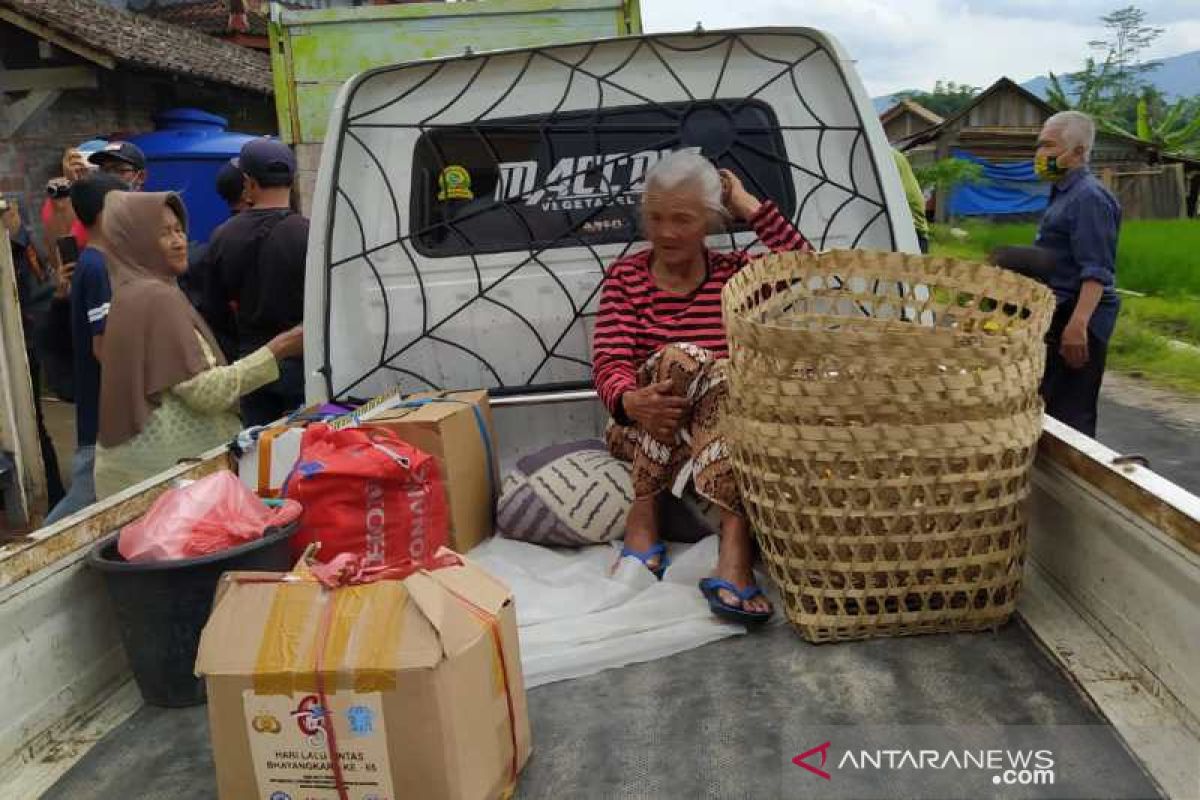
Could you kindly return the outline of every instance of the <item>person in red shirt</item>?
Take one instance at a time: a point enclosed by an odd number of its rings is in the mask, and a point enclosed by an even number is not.
[[[62,264],[58,254],[57,243],[59,238],[69,235],[76,239],[77,249],[81,252],[87,245],[87,231],[76,218],[71,204],[69,194],[71,185],[88,174],[90,170],[83,153],[76,148],[68,148],[64,153],[62,161],[62,176],[50,180],[46,187],[47,195],[40,212],[46,239],[45,250],[60,278],[69,284],[71,264]]]
[[[733,172],[719,170],[695,152],[678,151],[661,160],[648,174],[642,208],[644,227],[652,247],[616,261],[605,275],[593,341],[594,386],[613,417],[606,434],[610,450],[618,457],[632,462],[635,500],[627,519],[622,556],[635,557],[659,578],[670,564],[659,535],[656,497],[691,478],[698,493],[721,508],[721,542],[716,573],[699,584],[715,614],[747,623],[765,622],[773,610],[753,578],[753,543],[730,463],[728,447],[719,429],[727,395],[723,364],[728,352],[722,320],[721,291],[727,281],[751,259],[747,252],[712,252],[704,245],[707,234],[730,217],[749,223],[763,244],[775,251],[813,249],[771,200],[762,202],[747,191]]]

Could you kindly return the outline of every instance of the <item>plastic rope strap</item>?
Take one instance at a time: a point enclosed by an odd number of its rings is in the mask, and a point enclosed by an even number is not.
[[[506,799],[512,797],[516,786],[518,770],[518,746],[516,725],[515,708],[503,645],[503,641],[497,617],[443,584],[444,589],[463,604],[473,615],[487,626],[492,639],[495,655],[500,665],[508,715],[510,739],[512,749],[509,773],[509,782],[501,796]]]
[[[323,611],[318,635],[320,643],[316,651],[314,666],[317,694],[325,720],[326,744],[339,800],[349,800],[349,792],[340,763],[340,754],[337,746],[335,728],[329,706],[323,673],[324,663],[324,652],[327,645],[329,633],[332,624],[334,603],[328,601]]]

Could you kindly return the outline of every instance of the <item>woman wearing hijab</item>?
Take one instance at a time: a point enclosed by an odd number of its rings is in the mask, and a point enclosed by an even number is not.
[[[242,427],[235,410],[244,395],[279,378],[278,360],[302,355],[302,333],[299,327],[279,335],[259,350],[228,366],[210,329],[179,288],[176,279],[187,270],[186,213],[178,194],[111,192],[106,200],[100,228],[114,295],[103,342],[98,443],[95,466],[96,497],[105,498],[176,464],[181,459],[194,457],[233,438]]]

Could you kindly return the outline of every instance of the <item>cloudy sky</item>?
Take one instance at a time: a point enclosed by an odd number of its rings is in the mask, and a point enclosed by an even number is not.
[[[1088,53],[1087,42],[1104,34],[1098,17],[1126,4],[1128,0],[641,0],[643,21],[647,31],[691,30],[699,20],[707,28],[745,27],[771,25],[816,27],[834,35],[858,63],[859,73],[872,97],[910,88],[931,88],[938,78],[985,86],[1004,74],[1020,82],[1051,69],[1057,73],[1077,69]],[[1200,49],[1200,0],[1142,0],[1138,5],[1147,12],[1149,23],[1166,29],[1150,56],[1167,56]]]

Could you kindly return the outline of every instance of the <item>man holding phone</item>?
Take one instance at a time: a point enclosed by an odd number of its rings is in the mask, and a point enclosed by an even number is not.
[[[47,249],[52,250],[47,255],[55,269],[60,272],[66,263],[58,259],[57,242],[67,235],[74,237],[79,248],[86,246],[86,233],[82,225],[75,217],[69,199],[70,186],[88,174],[91,169],[83,153],[72,146],[64,152],[61,175],[50,180],[46,186],[46,198],[41,209],[41,216]]]
[[[76,182],[71,189],[71,200],[75,214],[88,232],[89,245],[77,255],[74,273],[70,283],[70,326],[74,363],[74,397],[76,409],[76,451],[72,467],[72,483],[69,491],[46,518],[48,525],[95,503],[94,465],[99,411],[100,363],[98,359],[112,294],[103,253],[93,246],[99,236],[99,225],[105,197],[109,192],[127,190],[126,183],[113,174],[97,173]]]
[[[72,278],[79,255],[79,246],[74,235],[66,235],[58,238],[54,245],[58,264],[52,276],[46,276],[54,281],[46,287],[51,292],[47,304],[44,300],[38,307],[42,318],[36,333],[36,344],[42,359],[43,372],[49,392],[63,401],[73,402],[74,396],[72,343],[70,337],[70,305],[69,298]]]

